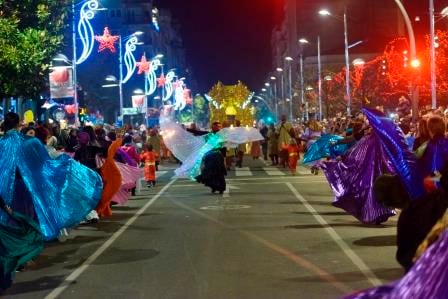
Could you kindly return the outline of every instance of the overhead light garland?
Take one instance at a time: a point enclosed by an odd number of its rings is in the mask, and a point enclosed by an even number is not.
[[[95,40],[99,42],[100,43],[99,47],[98,52],[103,52],[104,50],[108,50],[112,53],[116,53],[115,44],[119,39],[121,37],[117,36],[111,35],[108,27],[104,27],[104,31],[102,36],[95,36]]]
[[[99,2],[95,0],[90,0],[83,4],[80,10],[80,19],[77,27],[79,38],[82,44],[83,48],[82,52],[78,59],[77,58],[76,64],[82,64],[90,55],[93,49],[94,43],[94,33],[93,28],[90,22],[95,16],[95,12],[101,10],[99,7]]]

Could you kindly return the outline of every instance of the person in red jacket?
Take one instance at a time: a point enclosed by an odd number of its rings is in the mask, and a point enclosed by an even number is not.
[[[296,170],[299,157],[299,151],[300,151],[299,147],[293,138],[291,141],[289,145],[287,146],[288,154],[288,164],[292,175],[296,175]]]
[[[156,166],[157,154],[153,151],[153,147],[149,144],[145,144],[144,146],[143,144],[143,151],[140,157],[141,162],[144,163],[144,173],[146,182],[148,187],[154,187],[156,183]]]

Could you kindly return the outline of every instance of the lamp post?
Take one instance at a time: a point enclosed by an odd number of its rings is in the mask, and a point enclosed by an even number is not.
[[[419,62],[416,56],[416,44],[415,37],[411,21],[407,12],[400,0],[395,0],[395,2],[399,8],[402,14],[408,31],[410,48],[411,64],[414,68],[418,68]],[[417,119],[418,107],[418,88],[413,80],[411,83],[412,113],[413,122],[416,123]]]
[[[300,76],[301,96],[301,105],[305,104],[305,110],[303,118],[304,121],[307,121],[309,119],[308,114],[308,102],[305,102],[305,98],[304,96],[305,92],[304,81],[304,75],[303,48],[306,44],[310,44],[308,40],[304,38],[299,38],[299,43],[301,44],[300,61]]]
[[[134,72],[136,67],[136,62],[134,57],[131,53],[136,50],[136,45],[143,44],[139,42],[137,37],[144,33],[141,31],[136,31],[127,38],[125,49],[126,47],[125,55],[127,71],[126,77],[124,79],[123,72],[123,49],[122,44],[123,40],[121,35],[119,35],[119,93],[120,117],[123,121],[123,107],[124,103],[123,94],[123,84],[127,82],[130,79]]]
[[[346,12],[346,8],[345,7],[343,16],[344,30],[344,39],[345,51],[345,55],[346,73],[345,71],[346,79],[346,90],[347,110],[347,115],[351,117],[351,101],[350,80],[350,67],[349,54],[348,35],[347,16]],[[321,16],[330,16],[332,15],[328,10],[324,9],[323,9],[318,12]]]
[[[435,30],[434,7],[434,2],[433,0],[429,0],[429,6],[430,28],[430,58],[431,62],[430,62],[431,84],[431,93],[432,105],[432,109],[436,109],[437,107],[436,90],[436,64],[435,41]]]
[[[288,82],[289,92],[288,96],[289,100],[289,118],[291,122],[293,119],[293,106],[292,87],[292,64],[293,58],[289,56],[288,56],[284,58],[288,63]]]
[[[281,93],[280,100],[281,98],[282,108],[284,103],[285,98],[284,87],[284,77],[283,68],[278,67],[276,70],[280,75],[280,83]],[[283,113],[283,107],[282,109],[282,115]],[[277,115],[278,117],[278,112]]]
[[[322,78],[321,72],[322,74],[321,63],[321,54],[320,41],[320,37],[319,35],[317,41],[318,61],[318,94],[319,114],[319,119],[321,122],[322,118],[322,83],[321,76]]]

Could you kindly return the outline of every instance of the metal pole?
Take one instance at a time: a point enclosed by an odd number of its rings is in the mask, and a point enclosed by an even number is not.
[[[277,85],[276,81],[273,87],[273,91],[272,89],[270,90],[274,92],[273,93],[274,97],[272,98],[274,98],[275,112],[277,121],[279,118],[279,114],[277,92]]]
[[[317,46],[318,54],[318,94],[319,112],[319,120],[322,120],[322,83],[321,76],[322,78],[321,71],[322,73],[321,64],[321,55],[320,40],[320,36],[318,36]]]
[[[293,121],[293,105],[292,88],[292,63],[291,61],[287,61],[289,62],[289,97],[290,101],[289,104],[290,112],[290,116],[289,114],[290,121]]]
[[[429,0],[429,4],[430,26],[430,52],[431,66],[430,64],[431,70],[431,93],[432,105],[432,109],[436,109],[437,107],[436,88],[436,63],[435,40],[435,30],[434,7],[434,2],[433,0]]]
[[[395,2],[399,8],[402,14],[406,24],[409,37],[410,51],[411,61],[416,59],[416,44],[415,37],[411,21],[407,12],[400,0],[395,0]],[[412,108],[413,122],[415,123],[417,122],[418,106],[418,86],[416,86],[415,82],[411,80],[411,90],[412,104]]]
[[[285,106],[285,94],[284,77],[284,68],[281,74],[281,91],[282,107],[282,114],[284,114]]]
[[[123,106],[123,64],[122,45],[122,38],[120,34],[119,37],[119,96],[120,112],[119,110],[121,121],[122,119],[122,125],[124,125]]]
[[[300,57],[300,74],[301,92],[301,103],[302,105],[305,104],[305,112],[304,113],[303,120],[306,121],[308,120],[308,107],[307,103],[305,103],[304,92],[304,68],[303,63],[304,65],[303,59],[303,55],[301,52]]]
[[[74,95],[73,102],[75,106],[75,126],[79,126],[79,119],[78,114],[79,114],[77,85],[77,55],[76,34],[76,23],[75,0],[72,0],[72,32],[73,50],[72,71],[73,71],[72,76],[73,83],[74,89]]]
[[[346,9],[344,12],[344,30],[345,50],[346,70],[346,87],[347,107],[347,115],[351,117],[351,101],[350,80],[350,65],[349,56],[348,41],[348,37],[347,22]]]

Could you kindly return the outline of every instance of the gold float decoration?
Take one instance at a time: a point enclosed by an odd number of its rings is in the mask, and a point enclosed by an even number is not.
[[[250,101],[253,93],[240,81],[235,85],[225,85],[221,82],[219,82],[209,91],[208,96],[211,98],[209,103],[210,111],[210,123],[217,122],[229,125],[235,125],[236,120],[240,121],[242,126],[252,126],[255,118],[254,115],[255,110]]]

